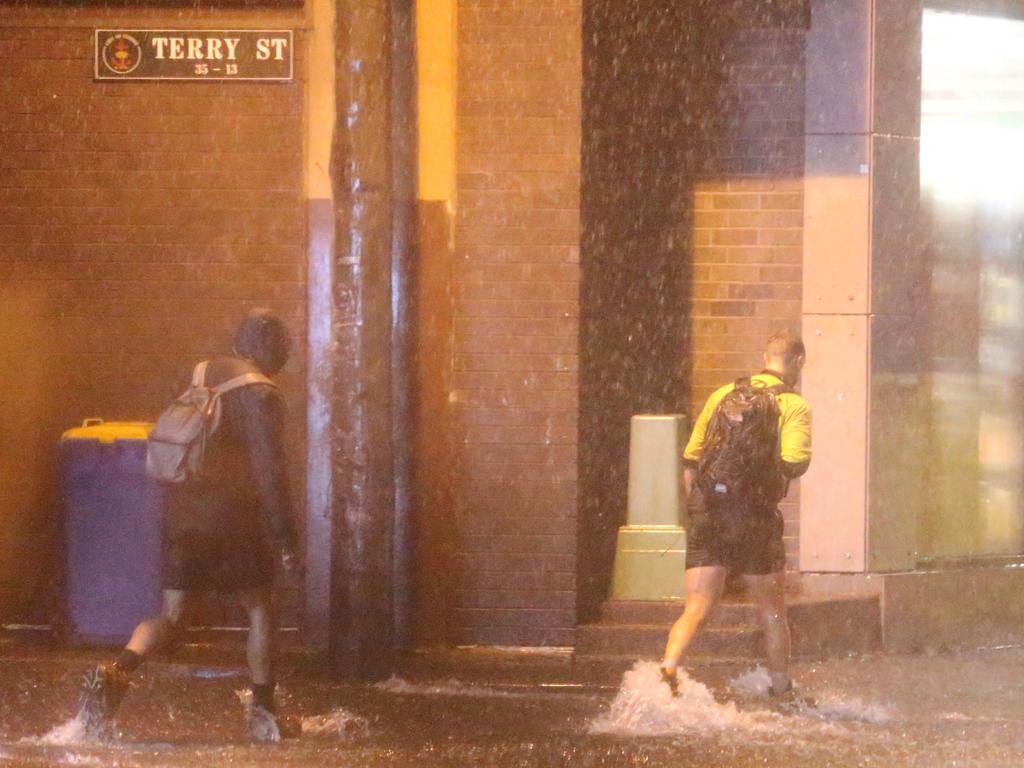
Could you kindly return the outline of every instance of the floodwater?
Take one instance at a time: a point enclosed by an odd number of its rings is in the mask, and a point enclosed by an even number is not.
[[[335,685],[322,677],[283,672],[283,708],[303,716],[303,738],[279,744],[250,745],[244,732],[239,694],[246,682],[238,668],[152,664],[126,699],[116,736],[107,743],[86,742],[74,723],[77,674],[89,660],[52,655],[0,659],[0,766],[564,766],[786,766],[790,768],[830,766],[1019,766],[1024,764],[1024,649],[1007,649],[921,657],[885,655],[798,665],[795,671],[816,706],[789,715],[775,711],[765,695],[767,675],[761,670],[729,665],[694,669],[675,700],[658,681],[655,664],[641,661],[626,672],[618,686],[601,686],[575,675],[567,662],[561,680],[539,679],[526,665],[492,675],[478,669],[460,677],[432,677],[413,671],[374,686]]]

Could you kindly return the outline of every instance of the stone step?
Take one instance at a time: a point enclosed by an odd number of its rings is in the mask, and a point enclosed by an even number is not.
[[[882,650],[882,630],[880,602],[878,596],[835,596],[826,598],[802,598],[790,602],[787,612],[792,636],[792,652],[794,657],[804,659],[822,659],[840,656],[858,655]]]
[[[599,623],[618,624],[672,624],[682,613],[684,606],[683,601],[645,601],[609,600],[602,604]],[[733,601],[720,603],[710,621],[715,625],[756,624],[758,619],[753,604]]]
[[[588,655],[576,654],[573,659],[573,672],[577,679],[584,680],[596,687],[615,692],[620,688],[623,674],[635,666],[640,658],[636,654],[610,655]],[[751,668],[757,661],[747,657],[710,656],[697,654],[688,654],[682,661],[681,665],[691,677],[705,683],[730,679]],[[660,652],[658,658],[644,658],[645,661],[660,661]]]
[[[668,627],[660,625],[638,624],[592,624],[578,627],[576,637],[576,653],[585,656],[624,656],[631,655],[635,658],[657,658],[662,654],[666,640]],[[707,626],[697,637],[691,647],[693,654],[727,656],[739,658],[755,658],[760,652],[760,630],[755,627],[729,627]]]
[[[816,659],[866,653],[881,649],[881,616],[878,598],[871,596],[796,596],[787,599],[793,658]],[[662,653],[668,630],[684,608],[680,602],[608,600],[602,607],[600,622],[577,627],[576,654],[591,657],[631,656],[635,658],[658,658]],[[688,653],[688,657],[709,659],[756,659],[762,656],[761,635],[755,607],[747,602],[730,601],[720,605],[714,616],[701,630]]]

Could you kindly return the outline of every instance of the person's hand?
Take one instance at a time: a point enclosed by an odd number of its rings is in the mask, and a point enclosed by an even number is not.
[[[289,577],[299,577],[304,576],[305,568],[299,555],[290,549],[285,549],[280,552],[280,559],[283,571]]]
[[[693,491],[696,476],[696,472],[688,466],[683,469],[683,479],[684,503],[688,503]]]

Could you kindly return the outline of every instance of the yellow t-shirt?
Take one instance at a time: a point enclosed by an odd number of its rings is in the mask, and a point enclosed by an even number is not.
[[[807,470],[811,457],[811,410],[809,405],[798,393],[787,392],[778,394],[781,460],[785,463],[787,477],[797,477]],[[695,424],[683,455],[684,463],[692,467],[702,456],[708,423],[715,409],[724,396],[734,388],[734,384],[728,384],[715,391],[708,399]],[[784,383],[778,376],[764,371],[751,377],[751,382],[768,387],[777,386]]]

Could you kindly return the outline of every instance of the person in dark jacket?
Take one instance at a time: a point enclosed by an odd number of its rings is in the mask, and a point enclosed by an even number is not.
[[[247,652],[253,695],[246,714],[253,738],[274,741],[296,730],[296,723],[278,717],[274,701],[273,642],[276,628],[271,594],[277,560],[289,574],[298,572],[283,436],[284,405],[276,386],[258,382],[228,391],[222,396],[222,416],[206,450],[201,479],[169,487],[164,529],[163,613],[140,623],[114,663],[100,665],[85,676],[81,714],[87,728],[101,729],[113,718],[128,687],[129,679],[147,657],[174,644],[187,624],[187,610],[197,593],[212,591],[237,593],[248,615],[250,625]],[[211,388],[250,371],[273,377],[285,364],[290,350],[290,336],[281,318],[266,310],[254,310],[242,321],[235,336],[233,355],[209,361],[204,383]]]

